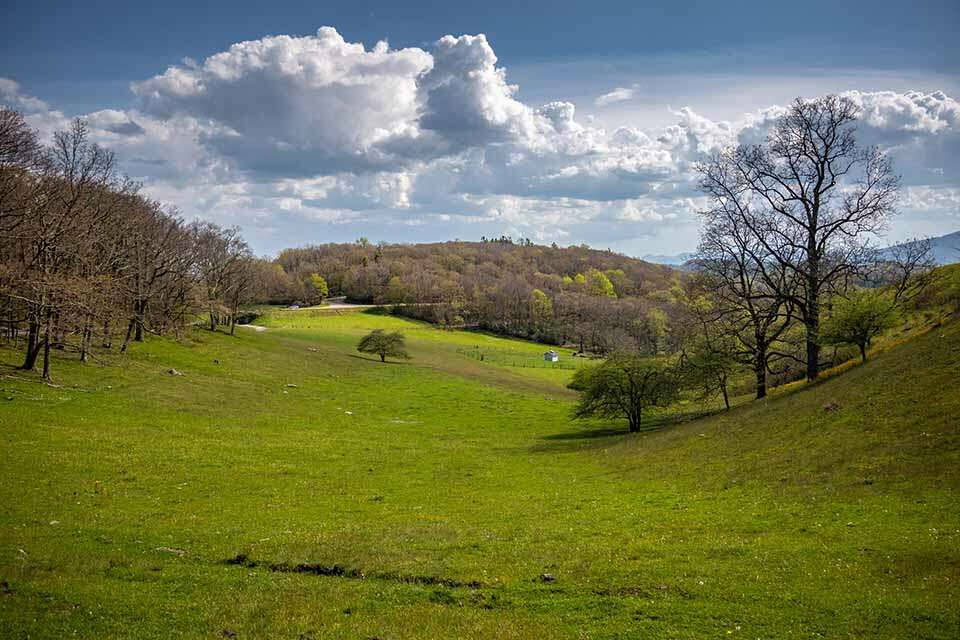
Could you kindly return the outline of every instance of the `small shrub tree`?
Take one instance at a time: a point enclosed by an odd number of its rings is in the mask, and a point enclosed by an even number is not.
[[[863,363],[867,361],[867,349],[874,338],[896,325],[898,321],[898,314],[895,301],[889,294],[874,290],[855,290],[845,298],[839,298],[834,301],[833,307],[824,327],[823,340],[825,344],[852,344],[858,346]]]
[[[698,336],[682,347],[681,354],[681,373],[688,388],[700,390],[700,397],[704,400],[721,394],[726,409],[730,410],[729,391],[729,380],[740,368],[736,358],[736,347],[729,338],[713,336]]]
[[[381,362],[385,362],[387,357],[391,357],[405,359],[410,359],[410,355],[406,352],[405,338],[403,334],[399,332],[393,332],[387,333],[380,329],[376,329],[362,338],[358,344],[357,350],[362,353],[376,354],[380,357]]]
[[[581,393],[581,397],[573,414],[578,418],[596,417],[617,418],[627,418],[630,432],[639,432],[644,409],[657,406],[665,406],[677,399],[679,391],[679,381],[674,369],[666,365],[635,354],[616,354],[601,364],[593,367],[579,369],[575,373],[569,387]]]

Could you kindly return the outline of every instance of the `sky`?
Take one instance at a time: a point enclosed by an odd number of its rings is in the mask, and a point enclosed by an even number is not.
[[[179,209],[183,216],[240,226],[255,252],[270,256],[285,247],[368,238],[373,241],[413,242],[507,236],[562,245],[585,244],[638,256],[687,252],[697,247],[699,211],[707,204],[696,188],[695,163],[722,147],[760,140],[793,99],[842,92],[862,107],[858,138],[887,150],[904,181],[897,215],[882,243],[956,231],[960,220],[960,3],[948,2],[658,2],[320,2],[113,2],[55,3],[36,0],[5,7],[0,32],[0,103],[20,110],[45,139],[77,117],[87,120],[96,141],[115,151],[121,170],[140,181],[146,194]]]

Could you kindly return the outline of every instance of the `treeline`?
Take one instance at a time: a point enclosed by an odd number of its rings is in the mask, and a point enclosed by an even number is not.
[[[275,301],[292,301],[297,295],[310,302],[318,298],[310,285],[311,277],[320,276],[331,295],[342,295],[352,302],[398,305],[397,312],[443,325],[476,327],[508,335],[555,343],[572,342],[583,350],[600,354],[627,347],[653,353],[665,348],[673,288],[679,283],[680,272],[619,254],[582,247],[549,247],[503,237],[489,241],[406,245],[372,244],[363,239],[351,244],[331,244],[284,250],[275,261],[289,281],[273,295]]]
[[[0,108],[0,314],[5,338],[23,347],[23,369],[32,370],[41,362],[43,377],[50,379],[51,349],[75,351],[82,362],[91,357],[93,346],[126,352],[131,342],[142,341],[145,332],[177,334],[202,311],[208,315],[210,328],[235,321],[240,305],[253,300],[276,273],[275,265],[255,259],[236,228],[223,228],[208,222],[185,223],[175,210],[140,194],[138,185],[118,174],[113,153],[91,142],[86,126],[79,119],[67,130],[56,133],[50,146],[42,146],[19,112]]]

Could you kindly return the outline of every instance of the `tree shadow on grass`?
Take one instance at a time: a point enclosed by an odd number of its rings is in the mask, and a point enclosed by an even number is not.
[[[632,435],[626,427],[616,427],[610,426],[600,427],[586,426],[571,431],[546,435],[541,437],[538,443],[532,445],[527,449],[532,453],[557,453],[599,449],[618,443]]]
[[[576,440],[590,440],[598,438],[604,438],[612,436],[624,436],[629,435],[629,431],[624,428],[602,428],[598,429],[594,428],[585,427],[577,431],[546,435],[541,438],[542,440],[553,441]]]
[[[584,423],[583,427],[574,431],[546,435],[540,438],[540,442],[529,447],[530,453],[552,453],[602,449],[639,435],[658,431],[677,425],[719,413],[715,411],[698,410],[689,412],[651,416],[644,420],[639,431],[631,433],[625,425],[615,427],[606,422]]]
[[[380,357],[369,357],[361,355],[347,353],[347,357],[353,358],[384,365],[408,365],[413,364],[409,361],[388,360],[381,362]]]

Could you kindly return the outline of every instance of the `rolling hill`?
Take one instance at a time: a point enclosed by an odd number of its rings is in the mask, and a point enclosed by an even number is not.
[[[737,405],[731,412],[691,420],[692,404],[656,419],[663,427],[630,437],[615,423],[576,424],[569,417],[574,395],[563,386],[581,361],[563,351],[558,367],[542,362],[540,345],[364,313],[275,310],[262,320],[265,331],[239,330],[236,337],[196,330],[185,345],[153,338],[122,360],[86,365],[64,358],[55,387],[14,371],[15,353],[0,349],[3,376],[0,432],[4,463],[0,497],[0,628],[19,637],[537,638],[810,637],[954,638],[960,619],[960,433],[955,416],[960,415],[960,323],[946,323],[830,380]],[[354,352],[357,338],[374,327],[406,332],[413,361],[382,364]]]

